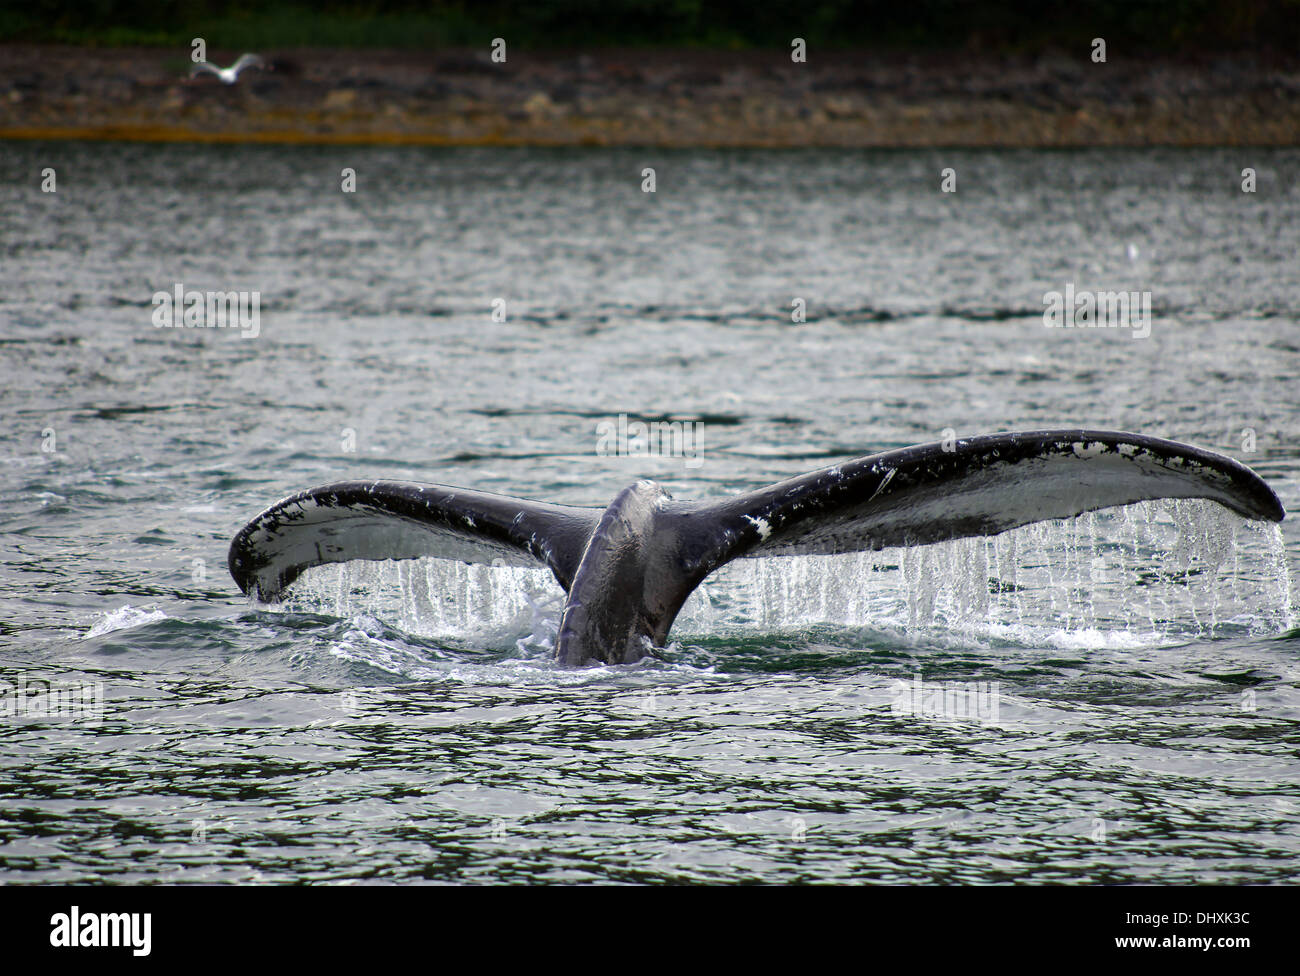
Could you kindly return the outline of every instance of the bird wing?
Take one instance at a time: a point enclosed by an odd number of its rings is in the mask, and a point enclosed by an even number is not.
[[[256,54],[250,53],[245,53],[240,56],[231,69],[236,75],[244,69],[248,67],[256,67],[261,68],[265,66],[265,63],[261,57]]]

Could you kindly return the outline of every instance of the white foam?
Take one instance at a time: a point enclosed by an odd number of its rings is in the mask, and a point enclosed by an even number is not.
[[[125,605],[115,610],[107,613],[94,623],[82,639],[88,639],[123,630],[131,629],[164,619],[168,616],[163,611],[134,608],[129,605]]]

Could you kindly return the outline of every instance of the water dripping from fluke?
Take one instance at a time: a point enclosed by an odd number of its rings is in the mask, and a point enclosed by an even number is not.
[[[820,627],[887,629],[918,640],[941,634],[960,641],[1085,649],[1173,644],[1193,639],[1282,633],[1297,625],[1292,586],[1279,526],[1242,519],[1214,502],[1167,498],[1031,525],[993,536],[835,556],[794,556],[736,560],[713,575],[689,598],[672,631],[672,640],[796,634]],[[548,570],[423,559],[407,561],[355,562],[311,568],[292,588],[286,611],[326,613],[343,619],[371,615],[408,634],[538,656],[552,648],[563,595]]]

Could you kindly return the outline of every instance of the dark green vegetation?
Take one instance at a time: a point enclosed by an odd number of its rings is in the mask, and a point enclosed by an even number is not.
[[[528,2],[445,0],[395,0],[250,3],[234,0],[33,0],[0,8],[0,41],[46,41],[107,45],[174,45],[202,35],[213,47],[268,49],[301,46],[416,48],[456,46],[480,47],[499,35],[516,47],[542,49],[603,46],[684,46],[733,49],[786,47],[796,35],[821,48],[958,49],[1025,51],[1085,45],[1094,37],[1141,46],[1144,53],[1271,49],[1294,52],[1300,42],[1300,0],[1102,0],[1093,4],[1067,0],[1017,0],[993,6],[962,0],[859,0],[815,0],[801,4],[766,4],[743,0],[548,0]]]

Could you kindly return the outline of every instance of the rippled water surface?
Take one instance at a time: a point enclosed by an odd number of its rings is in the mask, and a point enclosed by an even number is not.
[[[0,533],[0,693],[23,686],[26,714],[0,716],[0,881],[428,881],[1284,882],[1300,876],[1300,654],[1290,578],[1300,564],[1300,529],[1249,524],[1208,503],[1148,503],[981,540],[860,556],[738,562],[696,596],[657,661],[566,671],[549,662],[559,591],[543,572],[438,564],[358,564],[310,572],[284,608],[250,606],[225,572],[226,545],[242,523],[287,492],[333,480],[376,477],[433,481],[593,506],[642,476],[683,497],[733,493],[876,449],[994,430],[1082,424],[1176,437],[1250,463],[1294,510],[1300,502],[1300,160],[1296,151],[1002,152],[706,152],[253,148],[0,144]],[[153,327],[151,295],[175,287],[261,292],[260,335]],[[1066,287],[1151,291],[1152,332],[1045,329],[1043,294]],[[695,457],[598,456],[597,424],[620,416],[702,422]],[[90,698],[33,715],[46,685]],[[955,168],[959,192],[939,193],[940,170]],[[1258,170],[1258,193],[1239,192],[1245,166]],[[343,168],[356,169],[357,193],[339,192]],[[56,170],[57,193],[39,192],[43,168]],[[641,192],[644,167],[656,168],[657,193]]]

